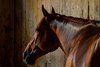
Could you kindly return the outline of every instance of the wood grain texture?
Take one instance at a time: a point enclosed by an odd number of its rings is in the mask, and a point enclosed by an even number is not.
[[[98,0],[23,0],[23,32],[22,35],[23,33],[22,39],[24,48],[33,35],[34,29],[37,25],[43,16],[42,14],[42,10],[41,9],[43,3],[44,7],[48,10],[49,14],[51,11],[52,6],[53,6],[56,12],[62,14],[66,14],[64,15],[71,16],[85,18],[85,19],[89,17],[91,19],[93,19],[100,20],[100,1]],[[37,60],[35,65],[29,66],[27,67],[64,67],[65,62],[65,58],[64,54],[60,48],[55,51],[44,56],[43,56]]]

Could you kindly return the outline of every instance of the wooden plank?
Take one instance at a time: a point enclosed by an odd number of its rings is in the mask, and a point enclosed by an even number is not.
[[[23,30],[24,30],[23,33],[23,45],[28,42],[32,35],[34,30],[32,29],[35,28],[43,16],[42,13],[42,11],[41,8],[43,4],[44,6],[50,14],[51,12],[51,7],[53,6],[56,12],[59,13],[64,14],[68,16],[73,16],[77,17],[88,18],[88,14],[90,18],[91,19],[95,19],[99,20],[100,18],[100,1],[98,0],[25,0],[24,2],[24,4],[25,2],[24,7],[25,12],[24,15],[25,13],[24,22],[22,22],[26,24],[23,24]],[[61,49],[57,49],[57,50],[44,56],[43,56],[37,60],[35,65],[29,66],[30,67],[64,67],[65,62],[65,58],[64,54]],[[27,31],[27,35],[26,33]]]
[[[94,6],[95,4],[94,9],[94,15],[95,13],[94,18],[96,20],[100,20],[100,0],[94,0]]]

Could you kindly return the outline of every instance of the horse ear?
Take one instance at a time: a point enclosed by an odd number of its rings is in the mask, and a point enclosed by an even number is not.
[[[52,13],[55,13],[55,11],[53,7],[52,8]]]
[[[42,6],[42,11],[44,16],[48,16],[49,14],[46,9],[45,9],[43,5]]]

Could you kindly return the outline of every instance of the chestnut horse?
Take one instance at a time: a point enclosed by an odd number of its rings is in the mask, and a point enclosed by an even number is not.
[[[63,15],[56,13],[54,9],[52,7],[52,11],[51,14],[46,11],[42,5],[42,11],[44,16],[38,25],[34,33],[34,35],[32,39],[30,41],[25,49],[24,54],[23,52],[24,57],[24,61],[28,64],[34,64],[35,60],[44,55],[55,50],[59,47],[62,49],[65,54],[67,58],[65,67],[99,67],[100,65],[100,33],[99,21],[90,20],[86,19],[79,18],[68,16]]]

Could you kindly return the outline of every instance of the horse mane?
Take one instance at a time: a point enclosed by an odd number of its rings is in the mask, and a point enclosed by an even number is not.
[[[86,67],[90,66],[91,60],[94,61],[95,64],[93,65],[97,65],[96,64],[95,60],[92,60],[92,58],[95,54],[96,51],[97,53],[98,48],[100,50],[100,27],[98,27],[94,25],[89,25],[85,27],[80,30],[75,36],[72,41],[72,45],[71,43],[72,47],[73,48],[71,48],[69,56],[67,61],[67,65],[70,67],[74,65],[76,66],[74,67],[81,67],[82,63],[84,65],[88,65]],[[99,52],[99,56],[100,56],[100,51]],[[98,57],[98,56],[96,57],[97,59]],[[98,59],[97,60],[99,63]]]
[[[69,22],[73,23],[72,22],[77,24],[82,25],[90,24],[91,23],[96,25],[97,22],[100,22],[100,21],[92,20],[80,18],[76,17],[68,16],[63,15],[63,17],[65,20],[64,19],[65,23],[71,23]]]

